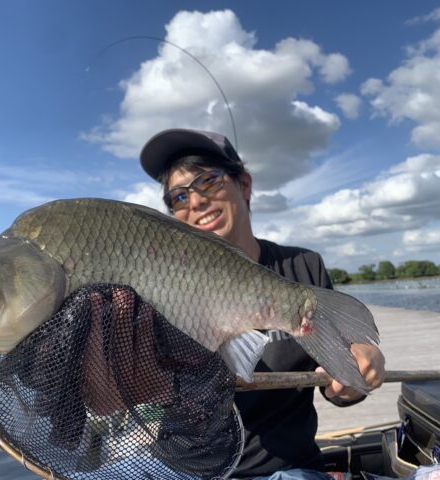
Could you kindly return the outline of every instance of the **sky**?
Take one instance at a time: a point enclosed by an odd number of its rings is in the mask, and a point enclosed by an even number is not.
[[[328,268],[341,268],[353,273],[362,265],[391,260],[396,266],[408,260],[430,260],[440,265],[440,1],[374,0],[367,2],[352,0],[199,1],[95,0],[18,0],[0,2],[0,231],[7,229],[18,215],[28,209],[58,198],[99,197],[141,203],[165,212],[160,189],[141,169],[138,155],[148,138],[166,128],[193,128],[220,132],[230,138],[253,177],[252,220],[255,235],[283,244],[302,246],[320,252]]]

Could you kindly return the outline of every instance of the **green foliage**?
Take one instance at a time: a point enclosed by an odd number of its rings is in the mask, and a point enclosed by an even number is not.
[[[368,265],[363,265],[359,267],[359,271],[361,274],[362,279],[365,280],[371,281],[376,279],[376,274],[374,270],[375,265],[374,264],[370,264]]]
[[[430,261],[417,261],[413,260],[407,261],[397,267],[394,266],[392,262],[386,260],[379,262],[376,272],[374,264],[369,264],[363,265],[359,268],[357,273],[348,273],[344,270],[335,268],[328,270],[333,284],[349,283],[363,283],[368,281],[383,280],[391,280],[397,278],[414,278],[428,276],[440,276],[440,265],[436,265]]]
[[[376,273],[376,278],[379,279],[392,279],[396,278],[396,271],[395,267],[392,262],[388,261],[383,261],[379,262],[378,267]]]
[[[348,283],[352,280],[351,279],[348,273],[344,270],[336,268],[334,268],[328,270],[331,280],[333,284],[344,284]]]
[[[433,262],[429,261],[415,261],[412,260],[404,262],[402,265],[399,265],[396,271],[398,277],[407,277],[414,278],[418,277],[439,275],[440,273],[439,269]]]

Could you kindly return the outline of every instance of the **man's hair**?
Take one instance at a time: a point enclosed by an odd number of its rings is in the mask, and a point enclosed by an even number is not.
[[[167,194],[169,190],[168,184],[172,171],[181,168],[196,174],[200,173],[206,168],[218,168],[224,171],[232,180],[238,184],[241,184],[241,178],[242,174],[249,173],[242,162],[229,161],[223,157],[200,151],[196,151],[192,150],[187,152],[179,152],[178,156],[169,160],[167,169],[164,172],[158,179],[162,186],[165,194]],[[248,200],[247,204],[250,211],[250,203]]]

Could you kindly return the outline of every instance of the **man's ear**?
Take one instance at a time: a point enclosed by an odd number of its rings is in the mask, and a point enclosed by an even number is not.
[[[241,175],[240,180],[241,182],[241,186],[244,198],[246,201],[250,201],[252,190],[252,178],[250,174],[246,172],[242,174]]]

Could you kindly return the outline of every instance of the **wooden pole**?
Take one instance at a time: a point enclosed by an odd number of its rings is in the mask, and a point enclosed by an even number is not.
[[[312,387],[321,386],[326,386],[331,382],[331,377],[327,374],[323,372],[255,372],[253,375],[253,383],[248,383],[238,377],[236,387],[236,392],[262,390]],[[384,383],[403,382],[409,382],[435,380],[440,379],[440,370],[400,371],[387,371],[385,377]]]

